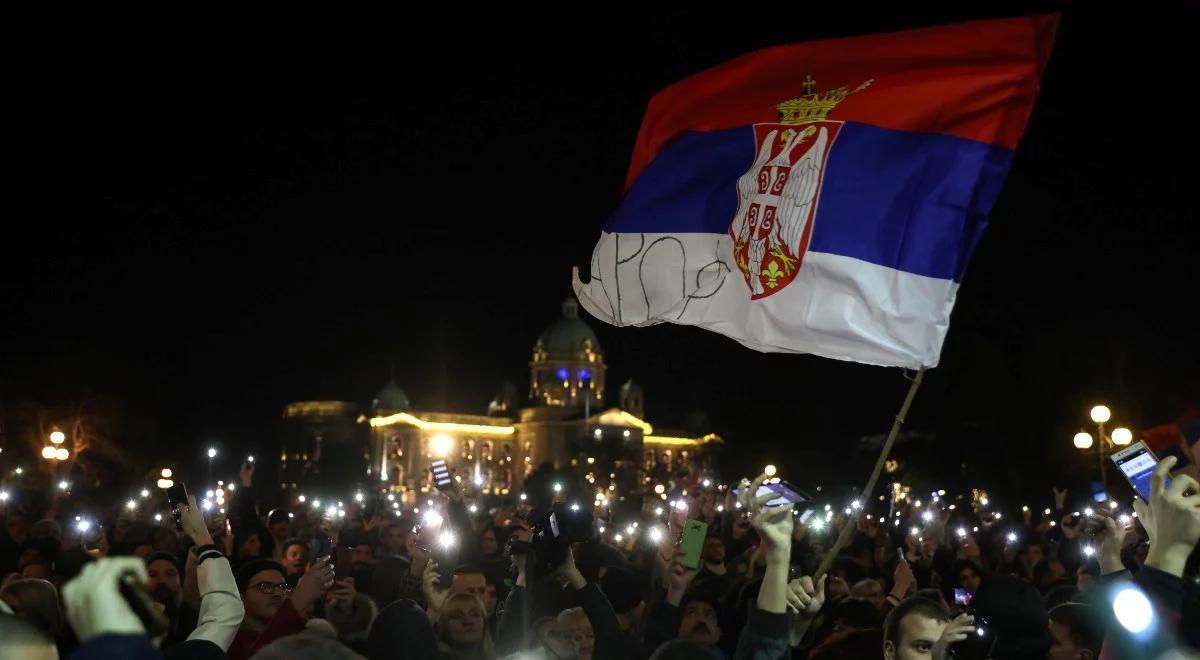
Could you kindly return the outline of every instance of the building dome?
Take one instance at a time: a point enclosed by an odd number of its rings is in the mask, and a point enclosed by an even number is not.
[[[543,354],[546,360],[573,360],[583,351],[602,353],[596,333],[579,317],[577,301],[569,297],[562,305],[562,316],[548,327],[538,339],[534,349],[535,353]]]
[[[403,411],[410,409],[410,403],[406,393],[395,381],[393,378],[384,386],[376,396],[372,404],[372,411]]]
[[[630,379],[620,387],[620,405],[623,410],[637,417],[641,418],[645,416],[644,399],[644,395],[643,388],[631,379]]]
[[[603,354],[596,334],[579,316],[578,304],[574,298],[568,298],[562,305],[562,315],[545,330],[535,343],[531,364],[531,400],[537,405],[566,407],[602,405],[606,370]]]

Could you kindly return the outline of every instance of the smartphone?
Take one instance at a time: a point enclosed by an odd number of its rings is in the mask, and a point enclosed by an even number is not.
[[[427,514],[425,518],[414,527],[414,545],[432,555],[436,552],[439,537],[443,529],[449,529],[444,519],[438,516],[436,520],[431,520],[430,516]]]
[[[446,461],[441,459],[432,460],[431,466],[436,488],[441,491],[448,491],[452,486],[453,482]]]
[[[314,563],[318,560],[324,557],[329,557],[332,553],[332,539],[328,537],[319,537],[312,539],[309,543],[309,559],[310,563]]]
[[[798,519],[801,524],[806,524],[812,517],[816,512],[816,509],[810,508],[801,513]]]
[[[172,512],[173,520],[178,531],[183,531],[182,520],[180,510],[181,507],[189,505],[188,495],[185,484],[181,481],[179,481],[166,490],[166,497],[170,508]]]
[[[1151,499],[1150,484],[1151,477],[1158,463],[1158,458],[1141,440],[1113,454],[1111,459],[1141,498],[1148,503]],[[1171,484],[1169,477],[1165,485]]]
[[[786,481],[776,481],[772,483],[765,483],[761,485],[755,495],[760,497],[774,493],[779,496],[767,502],[765,506],[772,507],[781,506],[788,503],[803,503],[812,499],[802,491]],[[733,491],[735,495],[739,495],[739,489],[735,488]]]
[[[699,567],[702,553],[708,529],[708,523],[692,519],[688,519],[685,524],[680,539],[679,547],[683,554],[680,558],[680,563],[685,567],[694,569]]]
[[[335,576],[339,579],[353,576],[352,549],[343,547],[337,549],[334,567]]]
[[[431,558],[437,562],[439,578],[436,583],[438,588],[444,590],[449,589],[452,585],[455,570],[459,563],[459,550],[460,542],[456,541],[447,545],[437,543]],[[442,533],[454,534],[448,530]]]
[[[964,588],[954,588],[954,604],[960,606],[968,606],[974,596],[974,592],[971,591]]]

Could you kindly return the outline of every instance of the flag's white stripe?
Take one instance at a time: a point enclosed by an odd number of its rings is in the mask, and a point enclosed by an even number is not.
[[[592,280],[585,284],[575,279],[575,289],[581,303],[594,316],[614,325],[647,325],[668,322],[700,326],[728,336],[752,348],[763,351],[810,353],[827,357],[879,365],[911,367],[936,366],[958,287],[956,282],[917,275],[834,254],[807,252],[798,276],[781,291],[753,302],[743,277],[734,264],[731,241],[726,234],[616,234],[605,232],[599,241],[591,263]]]

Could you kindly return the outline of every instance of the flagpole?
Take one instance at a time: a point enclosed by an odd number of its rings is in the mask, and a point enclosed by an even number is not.
[[[926,367],[921,367],[915,374],[903,403],[895,419],[868,481],[860,495],[864,508],[868,505],[878,478],[889,455],[895,440],[905,420],[906,415],[923,379]],[[814,582],[820,579],[829,569],[856,526],[857,518],[856,512],[852,512],[843,525],[835,542],[813,576]]]

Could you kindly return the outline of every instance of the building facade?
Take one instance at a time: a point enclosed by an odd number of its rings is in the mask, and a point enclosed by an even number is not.
[[[286,444],[281,455],[288,458],[288,484],[304,485],[303,475],[328,473],[329,468],[291,467],[296,455],[321,462],[328,454],[334,428],[343,457],[361,458],[358,481],[369,481],[391,491],[431,489],[430,461],[445,459],[456,477],[484,492],[502,495],[517,491],[532,470],[547,463],[560,470],[574,468],[581,478],[601,489],[636,490],[650,480],[682,471],[697,471],[711,468],[712,452],[722,441],[716,434],[700,435],[655,428],[646,418],[643,389],[631,380],[620,387],[617,405],[607,406],[605,394],[607,366],[599,339],[579,316],[577,303],[571,298],[562,304],[561,314],[534,342],[530,363],[530,385],[527,405],[519,405],[516,387],[505,381],[484,414],[414,410],[404,390],[392,380],[381,390],[364,414],[353,417],[359,432],[346,434],[346,425],[333,423],[329,416],[345,420],[352,409],[344,402],[299,402],[288,405],[284,418],[305,432],[294,431],[288,436],[307,445]]]

